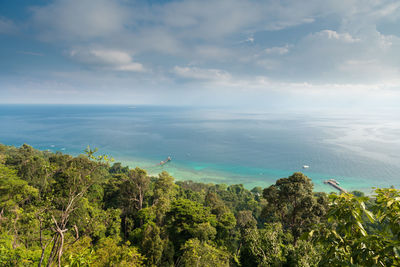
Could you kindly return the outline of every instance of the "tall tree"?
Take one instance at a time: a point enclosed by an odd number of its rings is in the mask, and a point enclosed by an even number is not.
[[[317,198],[313,196],[313,185],[310,179],[302,173],[298,172],[286,178],[282,178],[276,181],[274,185],[264,189],[263,196],[268,202],[263,211],[263,216],[270,222],[281,222],[284,229],[289,229],[292,233],[295,242],[303,232],[310,230],[312,226],[319,222],[326,212],[327,204],[324,200],[323,195]]]
[[[244,241],[244,246],[241,250],[240,260],[243,266],[281,266],[285,262],[283,241],[284,237],[284,233],[282,227],[280,223],[273,223],[265,225],[264,229],[249,228],[245,230],[245,233],[243,237]]]
[[[216,234],[216,230],[215,228],[217,223],[215,215],[211,214],[210,209],[198,203],[185,199],[178,199],[172,203],[170,211],[167,214],[167,223],[171,239],[178,251],[185,241],[191,238],[197,238],[201,241],[213,240]]]
[[[150,179],[146,171],[138,167],[133,170],[129,170],[127,178],[123,184],[122,184],[120,192],[125,201],[123,201],[124,205],[128,205],[130,207],[134,207],[137,212],[143,208],[143,203],[145,194],[149,187]]]

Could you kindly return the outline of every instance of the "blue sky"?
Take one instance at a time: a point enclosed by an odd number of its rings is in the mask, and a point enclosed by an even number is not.
[[[0,5],[0,103],[93,103],[126,104],[222,105],[282,108],[298,106],[345,107],[396,107],[400,101],[400,1],[356,0],[263,1],[233,0],[130,1],[126,0],[43,0],[39,1],[19,0],[1,0]]]

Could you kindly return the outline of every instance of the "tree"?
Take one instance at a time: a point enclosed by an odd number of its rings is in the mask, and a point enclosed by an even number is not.
[[[167,173],[168,172],[163,171],[159,176],[154,185],[153,206],[155,207],[156,217],[156,223],[160,226],[163,224],[164,218],[167,211],[169,210],[171,203],[174,199],[177,192],[177,187],[174,183],[174,178]]]
[[[123,201],[124,205],[130,207],[134,207],[138,211],[143,208],[143,202],[145,194],[149,187],[150,179],[147,174],[146,171],[137,167],[135,169],[128,172],[127,180],[122,184],[120,192],[125,201]]]
[[[220,245],[224,244],[230,241],[229,239],[232,231],[236,224],[236,219],[234,215],[230,210],[218,196],[214,192],[209,192],[206,196],[205,202],[205,206],[211,207],[211,213],[215,215],[217,220],[217,227],[216,225],[217,234],[216,238]]]
[[[326,212],[326,204],[323,197],[315,198],[313,195],[313,185],[310,179],[302,173],[297,172],[287,178],[281,178],[273,185],[263,190],[263,197],[267,200],[267,204],[263,211],[263,216],[270,222],[281,222],[284,229],[289,229],[294,237],[294,243],[299,238],[302,233],[310,230],[313,226],[319,222]]]
[[[97,149],[91,150],[89,146],[86,151],[87,157],[81,156],[74,158],[66,162],[65,168],[60,168],[54,175],[55,184],[53,190],[56,194],[52,206],[56,208],[50,211],[53,224],[52,230],[54,231],[52,242],[52,247],[47,262],[46,266],[52,266],[53,262],[57,262],[58,266],[61,267],[62,255],[64,251],[65,239],[65,235],[70,228],[68,228],[70,217],[76,209],[78,204],[88,191],[92,185],[96,183],[107,165],[103,164],[103,161],[108,162],[108,157],[103,155],[101,156],[93,156]],[[79,237],[79,230],[75,224],[71,227],[75,232],[75,238],[74,243]]]
[[[372,204],[371,211],[366,208],[365,201],[369,201],[369,197],[356,197],[352,194],[344,193],[340,195],[330,194],[331,205],[327,215],[328,219],[327,223],[321,225],[318,231],[312,231],[308,234],[316,242],[323,245],[326,251],[320,264],[330,266],[358,265],[359,266],[400,266],[400,243],[399,239],[400,205],[400,194],[399,190],[393,189],[377,189],[376,201]],[[366,229],[367,221],[373,225],[371,233],[366,230]]]
[[[94,254],[95,260],[92,266],[94,267],[109,266],[134,267],[143,265],[144,257],[139,253],[135,247],[130,246],[129,241],[121,246],[118,245],[118,240],[111,238],[105,238],[100,241],[96,249],[95,256]]]
[[[23,215],[22,212],[28,203],[38,197],[38,190],[31,186],[29,186],[27,182],[23,180],[18,177],[16,171],[7,167],[0,163],[0,226],[5,226],[12,229],[14,239],[13,242],[13,248],[16,248],[18,242],[19,236],[18,222]]]
[[[201,241],[205,241],[215,239],[217,221],[215,215],[211,214],[210,209],[201,205],[201,204],[185,199],[178,199],[172,203],[170,211],[167,214],[167,223],[171,240],[174,244],[175,248],[180,248],[185,242],[187,240],[191,238],[197,238]]]
[[[282,265],[285,261],[283,246],[284,234],[282,227],[280,223],[272,223],[270,224],[265,224],[264,229],[249,228],[245,230],[244,239],[244,246],[241,251],[240,260],[243,266],[278,266]]]
[[[177,266],[185,266],[189,267],[194,266],[198,267],[219,266],[223,267],[224,266],[229,267],[229,256],[228,252],[222,249],[219,249],[203,241],[203,242],[197,239],[189,239],[181,248],[183,252],[182,256],[179,258]]]
[[[238,212],[237,217],[236,215],[237,220],[237,224],[241,231],[246,231],[244,230],[256,228],[257,224],[257,222],[253,216],[251,211],[245,210],[246,211],[242,211]]]
[[[121,163],[117,162],[113,164],[111,168],[110,166],[109,172],[112,174],[119,174],[123,173],[127,174],[129,171],[129,167],[123,167]]]
[[[165,245],[167,240],[161,238],[161,232],[159,227],[153,223],[148,223],[143,226],[141,245],[142,251],[146,258],[145,262],[146,262],[147,266],[160,266]]]

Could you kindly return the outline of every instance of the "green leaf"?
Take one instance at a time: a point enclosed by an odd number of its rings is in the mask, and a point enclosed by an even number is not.
[[[361,222],[359,221],[356,222],[356,223],[360,231],[363,236],[366,236],[367,234]]]
[[[375,220],[373,213],[365,209],[364,211],[366,215],[372,224]]]
[[[397,258],[400,258],[400,249],[397,247],[393,247],[393,250]]]

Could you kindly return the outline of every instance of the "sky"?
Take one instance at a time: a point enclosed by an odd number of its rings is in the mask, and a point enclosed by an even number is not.
[[[364,109],[397,107],[400,102],[400,1],[358,0],[280,0],[200,0],[160,1],[98,0],[0,0],[0,103],[105,104],[131,104],[265,107],[275,109],[307,107],[330,107],[335,109],[358,107]]]

